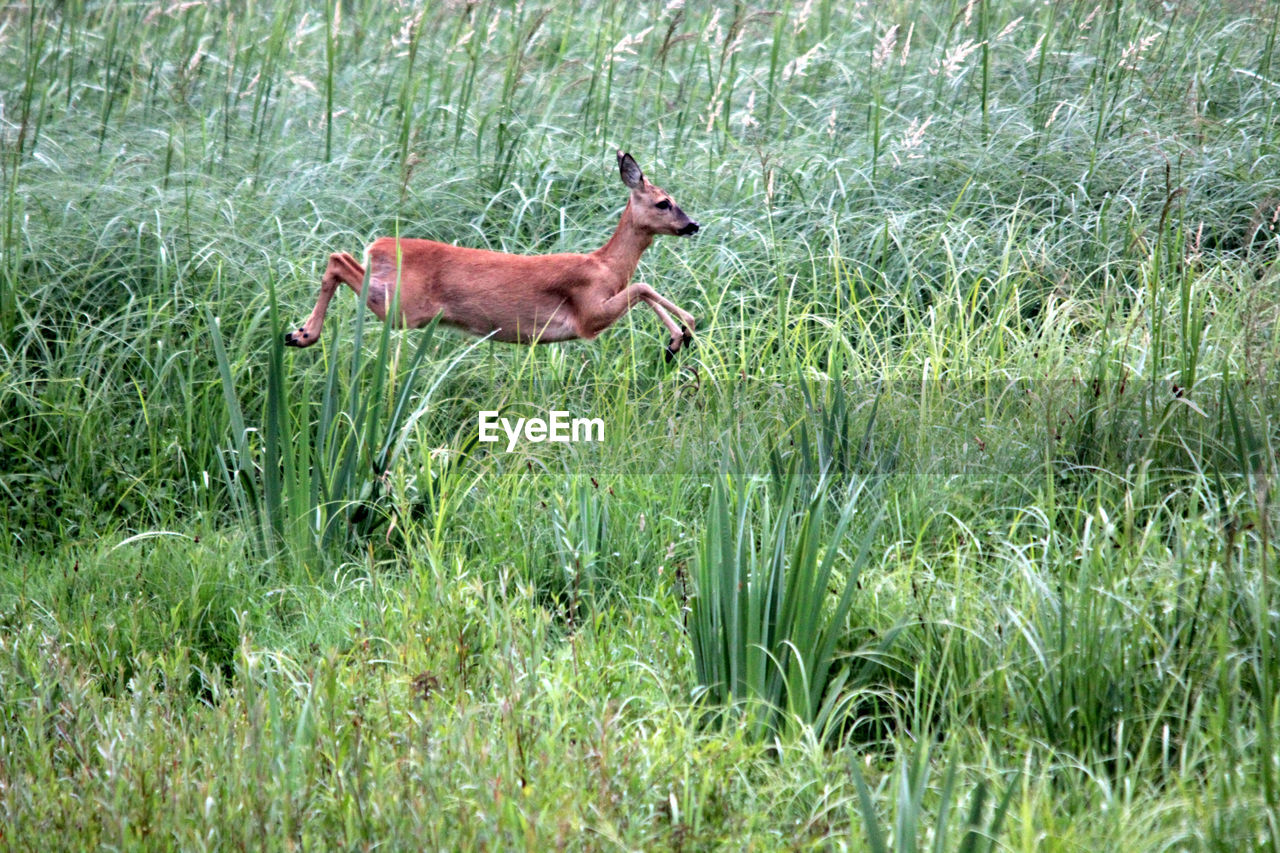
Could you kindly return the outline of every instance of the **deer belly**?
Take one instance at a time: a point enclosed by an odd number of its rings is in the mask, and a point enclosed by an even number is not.
[[[516,343],[546,343],[574,339],[580,336],[572,315],[567,308],[561,308],[548,315],[535,313],[522,316],[514,316],[495,318],[487,324],[488,328],[469,328],[475,334],[483,335],[492,333],[494,340]]]

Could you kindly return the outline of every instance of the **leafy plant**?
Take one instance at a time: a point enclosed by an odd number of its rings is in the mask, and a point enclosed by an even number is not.
[[[891,827],[883,828],[864,774],[855,759],[849,763],[858,795],[858,810],[871,853],[888,853],[893,850],[908,853],[925,849],[928,815],[934,814],[931,849],[938,852],[950,849],[946,843],[956,828],[962,833],[955,849],[961,853],[990,853],[996,849],[1001,829],[1013,796],[1019,788],[1011,781],[988,819],[985,813],[989,790],[987,780],[979,780],[973,790],[968,809],[959,826],[954,823],[957,793],[958,761],[954,756],[949,760],[934,804],[926,802],[931,774],[930,737],[918,737],[912,754],[898,757],[896,772],[886,775],[884,782],[892,788],[893,821]]]
[[[567,497],[558,497],[552,511],[555,555],[561,582],[555,585],[569,597],[568,607],[575,620],[584,590],[590,592],[594,585],[604,549],[609,525],[608,511],[597,488],[589,487],[580,480],[574,480]]]
[[[844,552],[845,537],[860,507],[864,483],[853,484],[842,497],[839,516],[830,532],[826,527],[830,481],[825,475],[808,496],[800,494],[805,477],[800,464],[791,462],[781,498],[775,505],[753,478],[734,476],[724,469],[714,483],[701,546],[697,556],[689,625],[697,675],[706,702],[717,707],[748,705],[753,736],[760,737],[783,730],[790,719],[829,733],[849,706],[850,694],[844,689],[856,681],[856,669],[837,650],[847,636],[846,623],[880,518],[863,527],[855,540],[857,552],[851,557]],[[831,588],[843,582],[838,595]]]
[[[466,347],[436,375],[433,385],[411,406],[414,386],[438,327],[438,318],[420,332],[416,349],[402,375],[397,375],[391,347],[391,326],[383,324],[375,358],[368,359],[362,346],[365,306],[360,302],[345,393],[340,386],[341,359],[331,359],[320,400],[318,418],[311,420],[310,396],[304,392],[301,404],[289,401],[279,321],[274,322],[266,372],[267,388],[260,430],[248,427],[217,318],[206,316],[214,347],[233,442],[224,454],[223,475],[233,507],[256,534],[259,548],[269,555],[282,546],[299,557],[319,557],[324,546],[356,536],[366,536],[386,519],[386,476],[403,451],[409,430],[426,410],[437,387],[470,349]],[[261,444],[250,440],[261,432]]]
[[[878,482],[891,469],[896,458],[896,447],[873,458],[875,427],[882,397],[881,390],[876,393],[865,425],[858,431],[844,382],[835,380],[807,381],[801,378],[798,384],[805,403],[804,412],[791,431],[793,450],[783,451],[776,446],[769,451],[769,470],[776,491],[780,494],[785,490],[789,465],[794,463],[804,488],[813,489],[824,478],[829,479],[828,494],[836,498],[858,475],[869,474]]]

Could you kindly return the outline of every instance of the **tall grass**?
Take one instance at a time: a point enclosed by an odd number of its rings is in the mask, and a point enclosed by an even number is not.
[[[750,848],[1276,849],[1280,809],[1275,756],[1277,333],[1276,10],[1268,3],[794,2],[770,5],[641,4],[91,3],[69,0],[0,11],[0,673],[0,846],[290,846]],[[665,364],[663,329],[642,306],[592,342],[531,348],[470,341],[453,332],[385,330],[350,296],[333,303],[323,341],[305,351],[284,350],[278,333],[308,310],[327,254],[396,233],[514,252],[587,251],[605,242],[626,199],[611,163],[624,147],[705,226],[693,241],[657,240],[637,274],[698,316],[698,347]],[[602,444],[492,446],[475,440],[480,409],[542,416],[554,407],[605,421]]]

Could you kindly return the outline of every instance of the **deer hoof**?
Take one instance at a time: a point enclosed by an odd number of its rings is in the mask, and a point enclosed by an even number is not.
[[[668,363],[672,362],[678,352],[679,344],[674,342],[664,348],[664,354],[665,362]]]
[[[695,344],[694,334],[687,327],[682,325],[681,330],[683,335],[682,340],[683,345],[692,348]]]
[[[284,342],[286,346],[295,347],[303,347],[308,346],[307,335],[301,328],[296,331],[284,334]]]

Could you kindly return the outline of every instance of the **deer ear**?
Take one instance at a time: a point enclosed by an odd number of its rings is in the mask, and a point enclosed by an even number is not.
[[[634,190],[642,186],[645,180],[642,171],[630,154],[618,151],[618,160],[621,179],[625,185]]]

